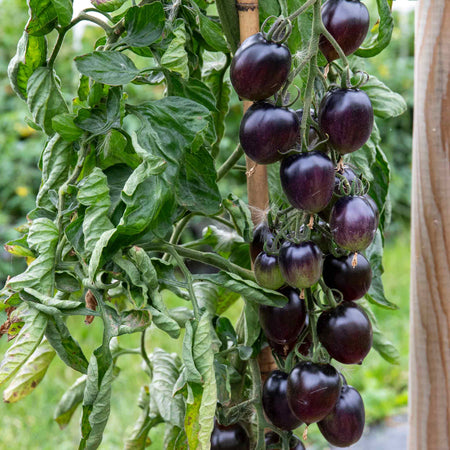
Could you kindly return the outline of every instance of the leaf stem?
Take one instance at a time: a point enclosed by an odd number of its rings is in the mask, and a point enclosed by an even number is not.
[[[152,366],[146,350],[145,343],[146,330],[144,329],[141,334],[140,345],[140,352],[142,357],[151,373],[152,373]]]
[[[310,332],[312,337],[313,345],[313,356],[312,360],[316,362],[316,358],[318,346],[318,340],[316,324],[315,309],[314,302],[312,296],[311,288],[305,289],[305,293],[307,309],[309,320],[309,324]]]
[[[321,4],[320,3],[318,0],[309,0],[298,9],[288,16],[287,19],[288,20],[292,21],[293,20],[303,13],[311,6],[317,3]]]
[[[240,144],[238,144],[236,148],[233,152],[217,171],[217,181],[221,180],[233,167],[238,160],[240,159],[243,154],[243,150]]]

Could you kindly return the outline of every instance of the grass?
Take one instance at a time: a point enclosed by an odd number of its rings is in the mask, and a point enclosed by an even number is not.
[[[365,402],[367,423],[374,422],[403,411],[407,404],[409,327],[409,239],[406,233],[388,242],[385,254],[385,271],[384,280],[386,292],[390,300],[398,304],[400,310],[392,311],[374,308],[381,328],[400,351],[401,361],[400,366],[392,366],[380,358],[375,351],[371,352],[362,366],[347,366],[343,369],[348,383],[358,388],[361,392]],[[2,431],[0,439],[0,448],[13,448],[49,450],[63,450],[77,448],[79,440],[79,424],[81,409],[77,410],[68,427],[62,432],[52,417],[56,405],[65,391],[77,378],[78,374],[68,368],[56,357],[50,367],[46,376],[34,393],[16,404],[8,404],[0,403],[0,416],[2,420]],[[113,386],[111,414],[101,446],[102,449],[120,449],[138,417],[140,410],[137,405],[139,387],[148,381],[139,366],[141,360],[132,355],[124,355],[119,363],[121,371]],[[81,317],[70,318],[69,327],[81,344],[88,358],[101,339],[101,323],[97,320],[88,327],[84,325]],[[148,337],[148,352],[158,346],[169,352],[179,351],[181,342],[172,339],[157,329],[152,329]],[[151,447],[159,450],[163,448],[162,443],[163,427],[157,427],[150,435],[154,443]],[[125,336],[120,338],[121,346],[138,347],[139,336]],[[312,426],[310,432],[310,441],[319,443],[317,427]],[[4,337],[0,342],[0,354],[4,353],[8,346]],[[238,313],[238,305],[227,313],[234,320]]]

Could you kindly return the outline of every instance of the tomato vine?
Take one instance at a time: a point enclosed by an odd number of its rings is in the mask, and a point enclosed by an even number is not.
[[[332,344],[341,332],[329,329],[336,316],[347,318],[355,311],[373,335],[373,347],[389,362],[397,362],[397,352],[379,331],[369,303],[389,309],[396,307],[385,298],[382,282],[383,233],[390,217],[388,190],[390,172],[373,116],[401,115],[405,101],[374,77],[365,75],[363,61],[354,55],[326,20],[324,7],[361,3],[344,0],[291,0],[261,4],[262,31],[238,48],[237,11],[229,2],[217,0],[218,18],[209,3],[201,0],[127,2],[122,0],[92,1],[93,5],[74,18],[72,1],[29,0],[30,18],[8,70],[12,86],[30,109],[29,123],[48,137],[40,162],[42,183],[21,238],[6,244],[11,253],[28,258],[25,272],[9,279],[0,293],[1,309],[8,312],[9,335],[13,340],[0,365],[0,386],[9,382],[7,401],[18,401],[36,387],[55,354],[81,376],[60,401],[54,417],[62,427],[68,424],[78,405],[82,405],[80,448],[98,448],[110,413],[111,386],[118,374],[118,362],[124,353],[141,357],[148,380],[140,394],[141,413],[126,448],[144,449],[150,429],[165,423],[164,448],[209,448],[228,434],[255,448],[303,448],[289,427],[273,425],[263,403],[268,399],[256,357],[269,343],[281,371],[299,376],[278,377],[274,387],[302,423],[317,422],[326,439],[340,442],[332,428],[339,413],[339,395],[350,396],[357,414],[361,409],[360,398],[331,364],[329,359],[343,360]],[[244,200],[227,191],[226,176],[242,167],[238,162],[252,147],[254,161],[269,165],[270,209],[254,231],[250,211]],[[83,20],[99,25],[105,33],[90,52],[73,59],[80,77],[77,92],[68,93],[54,70],[67,33]],[[226,119],[232,94],[231,81],[241,97],[259,101],[247,113],[241,125],[240,144],[225,158],[222,153]],[[299,412],[294,396],[311,401],[298,387],[317,371],[327,380],[328,403],[336,410]],[[70,316],[103,322],[103,339],[89,359],[72,334]],[[182,358],[159,349],[147,354],[146,334],[152,324],[178,340],[184,329]],[[393,23],[387,1],[380,0],[378,34],[369,47],[355,53],[365,57],[375,55],[388,44]],[[363,99],[356,115],[349,109],[340,120],[326,103],[338,92]],[[263,68],[279,81],[266,91],[265,81],[247,65],[254,45],[272,62]],[[164,96],[135,105],[124,87],[149,91],[163,85]],[[201,217],[209,224],[199,240],[181,240],[194,217]],[[345,275],[351,267],[359,269],[352,282],[359,287],[350,292],[337,280],[336,270]],[[237,325],[222,314],[241,297],[245,302]],[[138,348],[121,348],[119,335],[141,333]],[[304,308],[292,336],[286,337],[289,326],[282,326],[298,307]],[[337,121],[355,126],[355,117],[362,122],[363,136],[336,128]],[[167,308],[165,292],[190,302],[191,307]],[[193,273],[188,262],[195,260],[218,269],[215,273]],[[372,345],[372,335],[368,348],[352,348],[352,357],[340,362],[361,362]],[[358,221],[352,232],[341,231],[353,221],[345,213],[351,206]],[[53,357],[40,360],[39,376],[31,368],[43,351]],[[248,246],[261,256],[252,272]],[[345,443],[359,434],[359,415]],[[55,33],[54,49],[47,54],[47,37]],[[337,58],[323,56],[329,43]],[[297,175],[307,160],[309,175]],[[258,153],[263,146],[268,153],[258,161]],[[363,234],[354,237],[363,222]],[[275,9],[284,15],[270,16]],[[274,126],[274,111],[280,112]]]

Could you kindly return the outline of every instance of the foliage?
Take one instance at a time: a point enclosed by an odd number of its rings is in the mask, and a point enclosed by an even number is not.
[[[206,3],[193,1],[134,5],[119,1],[101,2],[104,22],[85,11],[73,19],[72,2],[29,2],[29,21],[7,70],[14,91],[27,102],[30,127],[47,135],[39,163],[42,182],[21,238],[7,242],[7,251],[28,260],[23,272],[9,279],[0,294],[2,315],[12,324],[8,331],[11,342],[0,366],[0,386],[12,381],[4,395],[6,400],[29,395],[43,377],[55,354],[82,378],[60,399],[55,419],[66,426],[79,404],[82,410],[80,448],[99,448],[109,416],[112,386],[120,376],[118,362],[126,354],[141,356],[148,379],[143,382],[139,404],[142,414],[127,442],[127,448],[144,448],[149,430],[164,421],[166,448],[208,448],[217,402],[222,416],[236,403],[250,401],[260,382],[255,366],[262,339],[255,312],[258,304],[282,306],[287,298],[256,285],[247,250],[253,227],[246,203],[218,183],[218,174],[225,175],[232,169],[236,158],[223,160],[220,146],[225,131],[223,123],[230,106],[228,70],[231,58],[233,19],[229,11],[219,21]],[[371,181],[371,193],[381,212],[380,231],[389,223],[387,196],[390,171],[376,129],[361,153],[348,159]],[[106,31],[92,50],[74,59],[79,75],[76,89],[69,83],[62,83],[55,64],[67,33],[76,23],[86,20],[99,24]],[[384,119],[404,112],[403,100],[378,81],[364,87],[376,104],[375,113]],[[159,349],[147,355],[144,333],[151,324],[176,339],[184,328],[182,358]],[[104,334],[91,355],[77,343],[73,318],[84,315],[87,323],[102,322]],[[212,222],[204,237],[187,245],[177,245],[184,228],[195,215]],[[245,301],[244,315],[237,325],[224,326],[219,316],[241,296]],[[317,104],[323,92],[311,99],[311,80],[301,70],[296,82],[306,93],[300,100],[306,109]],[[291,49],[306,48],[310,36],[303,34],[309,15],[304,15],[289,39]],[[375,275],[381,285],[382,263],[382,237],[368,250]],[[184,260],[197,260],[221,270],[215,274],[192,274]],[[136,90],[156,86],[164,87],[165,93],[143,102],[134,102]],[[167,308],[163,290],[191,302],[192,308]],[[139,349],[119,347],[119,336],[141,333]],[[378,284],[367,299],[380,306],[392,308]],[[397,362],[392,345],[381,337],[377,348],[386,359]],[[276,184],[271,183],[274,212],[286,206]],[[265,428],[260,405],[256,403],[259,430]],[[360,70],[360,59],[351,59],[353,72]],[[225,224],[227,233],[213,226],[213,221]],[[287,2],[292,11],[305,2]],[[210,245],[210,252],[198,251],[195,246]],[[334,77],[345,77],[336,64]]]

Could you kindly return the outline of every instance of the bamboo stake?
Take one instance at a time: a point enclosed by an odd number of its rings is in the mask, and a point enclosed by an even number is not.
[[[247,184],[248,202],[252,216],[252,220],[255,225],[259,223],[269,205],[269,199],[266,167],[262,165],[258,165],[246,156],[247,176]],[[241,44],[247,38],[255,33],[259,32],[259,15],[258,0],[237,0],[237,7],[239,19],[240,37]],[[276,369],[276,365],[271,352],[270,347],[265,347],[261,352],[258,358],[262,380],[264,381],[272,370]],[[252,105],[252,101],[243,101],[243,113]]]

